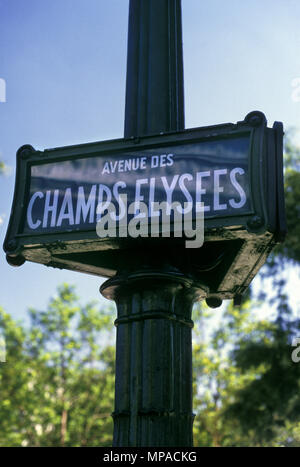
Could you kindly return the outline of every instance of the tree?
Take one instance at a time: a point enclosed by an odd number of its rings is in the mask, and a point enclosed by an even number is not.
[[[300,445],[300,404],[299,400],[300,378],[300,365],[293,362],[290,356],[293,350],[290,340],[292,335],[300,334],[299,322],[289,321],[289,329],[280,327],[280,323],[259,319],[254,315],[252,302],[247,299],[239,309],[230,304],[221,312],[220,323],[214,331],[206,336],[201,332],[197,331],[194,346],[194,407],[198,413],[195,420],[194,429],[195,444],[202,446],[267,446]],[[206,316],[198,321],[198,327],[204,324],[209,327],[210,320],[214,320],[213,313],[199,305],[198,314]]]
[[[230,355],[231,351],[239,345],[239,340],[244,338],[251,332],[255,333],[258,341],[267,333],[271,325],[266,321],[257,321],[251,311],[251,302],[249,297],[238,310],[231,302],[220,314],[218,326],[214,325],[216,311],[209,310],[202,305],[198,306],[196,311],[199,317],[196,323],[196,328],[211,327],[211,331],[205,334],[196,330],[196,336],[194,344],[194,386],[195,390],[194,401],[194,406],[198,413],[195,420],[194,429],[194,436],[195,444],[201,446],[246,446],[255,441],[243,432],[240,421],[237,417],[226,417],[227,412],[234,402],[239,391],[250,385],[265,369],[263,364],[257,368],[249,368],[247,372],[242,372]]]
[[[5,335],[7,351],[7,362],[1,366],[0,389],[5,398],[0,402],[0,445],[5,446],[29,445],[34,446],[110,446],[112,441],[112,420],[110,415],[113,407],[114,387],[114,348],[111,344],[112,338],[112,307],[99,310],[95,304],[80,306],[72,288],[66,284],[58,288],[58,297],[52,298],[46,311],[30,310],[30,327],[26,329],[16,323],[6,314],[2,312],[0,325]]]
[[[24,433],[29,422],[29,415],[34,403],[32,396],[28,391],[31,378],[28,370],[29,362],[28,358],[23,351],[25,343],[26,335],[21,325],[14,322],[9,315],[0,308],[0,327],[1,333],[5,339],[6,361],[0,363],[0,392],[1,396],[0,405],[0,446],[21,445]]]
[[[299,170],[300,156],[300,149],[295,148],[288,137],[286,142],[285,161],[285,189],[288,235],[285,243],[277,247],[260,275],[262,280],[260,299],[267,300],[270,306],[276,312],[273,321],[264,321],[253,317],[257,305],[246,296],[241,307],[236,308],[230,303],[222,314],[221,322],[211,335],[197,342],[195,346],[195,381],[199,389],[195,399],[199,412],[195,422],[195,439],[201,445],[219,446],[224,445],[237,445],[260,446],[265,445],[300,446],[300,405],[298,396],[300,387],[300,365],[293,362],[291,357],[293,337],[300,337],[300,321],[295,310],[291,310],[285,290],[285,281],[282,276],[282,270],[299,264],[300,260],[299,238],[300,198],[300,174]],[[204,310],[198,311],[200,327],[208,327],[212,314]],[[271,299],[265,295],[263,278],[270,277],[275,294]]]

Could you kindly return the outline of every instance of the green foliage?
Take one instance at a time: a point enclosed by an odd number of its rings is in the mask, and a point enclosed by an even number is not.
[[[114,348],[112,344],[112,309],[99,310],[95,304],[80,306],[72,288],[66,284],[58,289],[58,296],[52,299],[46,311],[30,310],[30,327],[26,330],[2,311],[0,315],[0,327],[5,335],[7,355],[6,362],[1,364],[0,387],[1,394],[0,409],[0,446],[110,446],[112,442],[112,420],[110,415],[113,407],[114,389]]]
[[[226,415],[230,418],[238,419],[244,433],[254,439],[256,444],[274,441],[288,422],[300,421],[300,403],[299,399],[300,379],[300,366],[294,363],[291,358],[292,349],[291,344],[288,340],[288,333],[275,327],[270,338],[265,342],[256,342],[249,337],[249,342],[242,345],[236,350],[234,357],[235,366],[244,374],[264,366],[264,373],[258,372],[258,377],[242,388],[236,393],[234,402],[228,409]]]
[[[194,347],[194,404],[197,414],[194,425],[194,441],[196,446],[245,446],[250,445],[250,438],[244,435],[238,419],[225,416],[234,401],[238,391],[252,383],[258,374],[264,371],[263,365],[257,370],[252,368],[247,372],[241,372],[239,368],[233,364],[229,351],[235,347],[240,338],[244,338],[252,330],[256,335],[257,339],[267,331],[270,324],[264,321],[257,323],[251,316],[250,300],[247,300],[240,309],[234,308],[232,304],[228,305],[219,317],[220,323],[216,328],[205,336],[196,329]],[[215,320],[215,310],[209,310],[198,304],[197,310],[198,318],[196,328],[209,327]],[[203,311],[205,315],[203,320]]]
[[[300,322],[294,319],[286,329],[286,321],[272,322],[255,318],[250,300],[247,300],[239,309],[230,304],[221,312],[220,323],[211,335],[203,336],[202,332],[197,331],[194,346],[194,408],[197,414],[194,425],[194,440],[196,446],[267,446],[300,445],[299,433],[300,407],[299,397],[300,381],[300,365],[292,362],[291,355],[293,348],[291,344],[291,326],[296,334],[300,335]],[[209,326],[209,322],[214,320],[214,312],[205,311],[205,318],[201,317],[203,306],[199,306],[197,311],[199,318],[197,327]]]

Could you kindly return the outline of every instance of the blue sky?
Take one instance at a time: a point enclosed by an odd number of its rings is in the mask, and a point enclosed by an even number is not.
[[[0,0],[0,78],[6,81],[6,102],[0,102],[0,157],[11,169],[7,176],[0,178],[0,215],[5,219],[0,227],[0,242],[2,246],[10,210],[14,185],[15,152],[22,145],[28,143],[39,149],[122,137],[124,117],[128,0]],[[271,126],[274,120],[283,121],[286,128],[293,127],[300,128],[300,102],[297,98],[297,77],[300,84],[300,0],[182,0],[184,56],[186,128],[241,120],[251,110],[263,110]],[[66,281],[75,284],[83,301],[100,299],[98,289],[103,279],[66,271],[61,271],[26,262],[21,268],[12,268],[6,263],[5,254],[0,254],[0,271],[1,285],[0,304],[15,317],[23,319],[27,306],[43,308],[59,283]]]

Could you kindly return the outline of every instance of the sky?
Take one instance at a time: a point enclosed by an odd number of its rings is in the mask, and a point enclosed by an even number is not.
[[[128,0],[0,0],[0,157],[8,166],[6,175],[0,179],[0,242],[2,246],[7,227],[13,195],[16,151],[23,143],[41,149],[123,137],[128,15]],[[270,127],[275,120],[283,121],[285,129],[295,128],[295,138],[300,144],[300,0],[182,0],[184,71],[186,128],[243,120],[246,114],[253,110],[264,111]],[[25,319],[27,307],[42,309],[62,282],[74,284],[83,302],[94,300],[106,301],[99,295],[99,287],[104,279],[68,271],[62,271],[27,262],[21,268],[13,268],[6,263],[5,254],[0,252],[0,305],[17,319]],[[296,271],[286,273],[293,289],[297,279]],[[293,297],[299,304],[299,295],[293,290]]]

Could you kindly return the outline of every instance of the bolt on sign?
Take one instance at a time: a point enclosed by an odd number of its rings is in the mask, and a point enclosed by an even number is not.
[[[9,264],[19,266],[27,260],[51,266],[111,277],[138,253],[148,249],[156,254],[163,250],[175,251],[179,267],[207,286],[207,297],[232,298],[242,294],[276,243],[283,240],[286,231],[283,188],[282,149],[283,131],[281,123],[276,122],[272,128],[268,128],[265,116],[260,112],[250,112],[243,121],[138,138],[122,139],[37,151],[27,144],[17,151],[17,167],[14,199],[4,247]],[[193,244],[193,237],[199,241]]]

